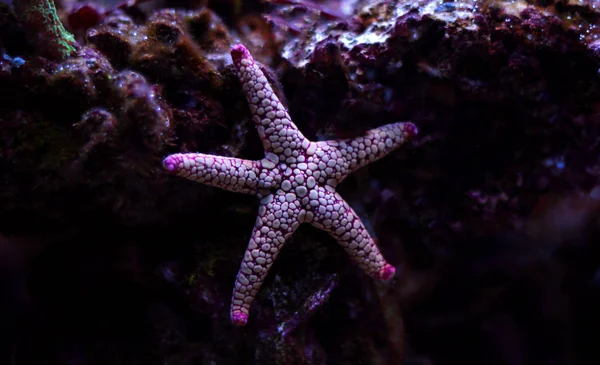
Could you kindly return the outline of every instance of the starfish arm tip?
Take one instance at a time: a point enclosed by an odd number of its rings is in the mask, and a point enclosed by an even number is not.
[[[292,121],[285,107],[274,91],[267,78],[248,50],[241,43],[231,47],[231,55],[234,67],[241,83],[257,130],[266,152],[283,152],[285,148],[281,146],[292,137],[297,146],[303,146],[305,138]]]
[[[396,270],[394,266],[391,265],[386,263],[384,267],[380,270],[379,274],[379,278],[384,281],[387,281],[391,279],[394,275]]]
[[[248,316],[247,314],[240,311],[235,311],[231,313],[231,320],[233,324],[239,327],[246,325],[246,324],[248,320]]]
[[[346,162],[345,166],[338,165],[336,169],[340,176],[336,178],[338,183],[351,173],[362,167],[367,165],[384,157],[410,140],[419,134],[417,126],[410,122],[395,122],[367,131],[364,135],[349,139],[343,140],[318,142],[320,146],[325,146],[324,149],[333,150],[341,154],[342,158]],[[330,160],[333,156],[328,156]]]
[[[232,46],[230,51],[232,58],[234,62],[238,62],[242,59],[251,57],[249,52],[246,48],[246,47],[241,44],[237,44],[233,46]]]
[[[181,158],[179,156],[175,155],[170,155],[165,158],[162,163],[164,169],[168,172],[173,174],[177,172],[178,168],[178,166],[180,163]]]
[[[419,134],[419,131],[416,125],[412,123],[408,122],[404,123],[404,133],[406,134],[406,138],[408,139],[413,137]]]

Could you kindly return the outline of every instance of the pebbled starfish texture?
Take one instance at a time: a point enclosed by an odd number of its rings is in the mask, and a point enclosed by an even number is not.
[[[233,323],[241,326],[247,323],[250,307],[270,268],[284,244],[301,223],[306,222],[329,233],[367,274],[377,279],[388,280],[395,274],[395,268],[386,262],[376,244],[355,212],[335,190],[336,185],[352,172],[388,154],[417,133],[417,128],[411,123],[394,123],[371,130],[361,137],[345,140],[313,142],[305,138],[292,121],[285,108],[273,91],[265,76],[244,45],[235,45],[231,51],[234,66],[240,79],[259,135],[265,150],[265,158],[255,161],[196,153],[174,154],[164,158],[163,165],[168,172],[202,183],[230,191],[255,194],[260,198],[258,216],[235,283],[231,307],[231,318]]]

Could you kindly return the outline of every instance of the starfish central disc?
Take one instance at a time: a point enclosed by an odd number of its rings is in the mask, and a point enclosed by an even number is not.
[[[313,142],[305,138],[293,122],[261,70],[245,47],[237,44],[231,51],[232,60],[250,108],[253,120],[265,150],[265,158],[254,161],[196,153],[174,154],[164,158],[163,165],[168,172],[209,185],[231,191],[258,195],[260,199],[258,215],[235,282],[231,307],[231,320],[237,325],[245,325],[248,319],[250,307],[270,268],[284,244],[300,224],[307,222],[329,233],[344,249],[365,273],[377,279],[387,280],[394,276],[395,270],[383,257],[376,244],[355,212],[335,190],[336,186],[353,171],[383,157],[417,134],[417,128],[411,123],[394,123],[371,130],[354,139]]]

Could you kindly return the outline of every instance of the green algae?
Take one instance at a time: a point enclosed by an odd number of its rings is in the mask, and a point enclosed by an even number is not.
[[[17,15],[21,20],[28,31],[32,32],[36,32],[40,40],[40,44],[45,50],[48,56],[57,60],[63,60],[76,53],[77,43],[72,33],[66,30],[58,16],[55,5],[53,0],[13,0],[14,9]]]

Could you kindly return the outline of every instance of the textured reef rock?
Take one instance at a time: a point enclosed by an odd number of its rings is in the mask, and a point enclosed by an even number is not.
[[[600,326],[600,253],[598,247],[600,208],[600,37],[600,5],[594,0],[464,1],[236,1],[172,1],[168,10],[155,1],[97,2],[57,1],[57,15],[73,37],[73,52],[53,54],[44,28],[14,13],[11,6],[0,4],[0,209],[0,270],[8,278],[0,284],[3,296],[15,299],[2,304],[12,335],[2,342],[14,363],[193,364],[591,364],[600,354],[593,338],[586,334]],[[259,207],[256,200],[168,176],[160,162],[168,153],[197,152],[248,159],[261,159],[262,147],[228,53],[236,42],[247,46],[299,128],[310,141],[355,137],[369,129],[398,121],[412,121],[420,130],[419,139],[350,177],[337,189],[362,218],[387,260],[397,268],[397,278],[389,284],[373,283],[353,265],[327,234],[302,226],[282,252],[257,296],[247,328],[234,328],[227,317],[232,284]],[[46,2],[16,1],[22,5]]]

